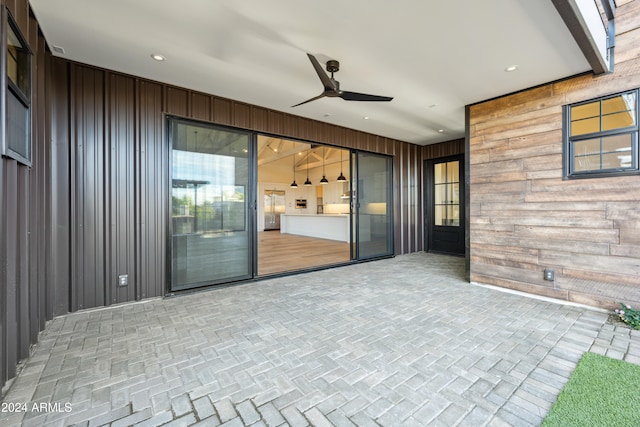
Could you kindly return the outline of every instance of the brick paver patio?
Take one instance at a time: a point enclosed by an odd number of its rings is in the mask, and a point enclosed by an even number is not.
[[[181,296],[76,313],[54,319],[43,332],[38,346],[7,394],[3,402],[24,405],[18,412],[0,414],[0,425],[167,426],[424,426],[527,426],[540,424],[584,351],[588,350],[640,364],[640,332],[608,324],[606,313],[582,307],[568,306],[465,283],[463,258],[419,253],[384,260],[223,288]]]

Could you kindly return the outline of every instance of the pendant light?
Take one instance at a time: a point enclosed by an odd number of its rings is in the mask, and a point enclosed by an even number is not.
[[[292,156],[293,160],[293,181],[290,186],[292,188],[297,188],[298,186],[295,179],[295,156],[296,155]]]
[[[325,163],[326,151],[326,147],[323,147],[323,175],[321,181],[320,179],[320,184],[324,185],[328,184],[328,181],[325,175]]]
[[[312,182],[309,179],[309,158],[311,150],[310,149],[308,153],[307,154],[306,162],[307,164],[306,173],[307,175],[305,183],[304,181],[304,186],[312,186]]]
[[[342,155],[343,151],[341,149],[340,152],[340,166],[341,166],[340,170],[340,174],[338,178],[337,179],[338,182],[346,182],[347,180],[346,178],[343,174],[342,167],[343,166]]]

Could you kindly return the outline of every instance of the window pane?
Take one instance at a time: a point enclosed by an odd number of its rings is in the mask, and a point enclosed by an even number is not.
[[[600,142],[600,138],[595,139],[591,139],[574,142],[574,155],[577,157],[586,155],[599,154],[601,150]]]
[[[14,95],[13,90],[8,90],[6,100],[7,110],[6,114],[7,126],[7,142],[8,148],[26,160],[31,161],[31,146],[29,136],[29,109]]]
[[[600,113],[600,104],[597,100],[596,102],[594,102],[577,106],[571,108],[571,117],[572,121],[578,120],[595,117],[599,117]]]
[[[625,134],[621,135],[618,135],[602,138],[602,152],[631,152],[632,148],[632,139],[631,134]]]
[[[600,130],[600,116],[595,118],[585,119],[576,121],[572,121],[571,126],[571,136],[581,135],[583,134],[599,132]]]
[[[616,129],[623,128],[635,125],[635,118],[632,112],[626,111],[624,112],[616,113],[605,116],[603,116],[602,121],[602,129],[603,131]]]
[[[609,153],[607,154],[603,154],[602,159],[602,169],[620,169],[627,168],[631,167],[631,156],[617,153]]]
[[[576,172],[583,172],[587,171],[600,170],[600,155],[579,156],[576,156],[574,160],[574,165],[573,170]]]
[[[636,102],[635,93],[629,93],[610,98],[602,101],[602,114],[606,115],[619,112],[635,111],[636,107]]]
[[[7,74],[9,78],[20,90],[28,99],[30,88],[29,63],[29,53],[15,33],[11,25],[7,29]]]

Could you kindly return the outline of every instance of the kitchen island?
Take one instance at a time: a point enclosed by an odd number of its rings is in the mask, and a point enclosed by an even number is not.
[[[348,214],[282,214],[280,227],[281,233],[291,234],[304,236],[348,242],[350,241],[350,223]]]

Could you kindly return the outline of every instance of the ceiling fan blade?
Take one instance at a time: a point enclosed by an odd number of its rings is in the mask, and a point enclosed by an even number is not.
[[[307,100],[292,106],[291,108],[299,106],[315,100],[322,98],[326,96],[325,93],[322,93],[322,94],[315,97],[311,98]]]
[[[349,101],[381,101],[385,102],[392,101],[393,97],[380,96],[353,92],[345,91],[341,91],[339,95],[342,99]]]
[[[315,57],[307,52],[308,56],[326,91],[326,90],[335,91],[336,87],[330,78],[326,73],[321,65]]]

